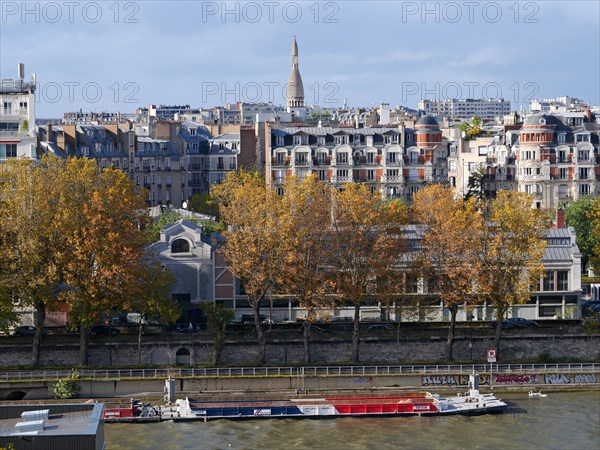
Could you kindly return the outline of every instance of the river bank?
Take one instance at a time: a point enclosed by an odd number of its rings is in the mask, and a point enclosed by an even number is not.
[[[470,372],[480,373],[480,384],[483,389],[594,389],[600,387],[600,364],[586,364],[526,365],[493,365],[490,372],[490,365],[416,366],[361,366],[226,368],[199,369],[129,370],[109,372],[89,370],[82,372],[80,398],[123,398],[158,395],[163,393],[165,379],[169,376],[175,379],[175,391],[177,396],[218,395],[231,396],[261,394],[270,392],[291,394],[347,391],[372,392],[378,391],[429,390],[448,390],[456,392],[466,389]],[[0,399],[10,400],[51,398],[54,379],[43,379],[17,380],[0,382]]]

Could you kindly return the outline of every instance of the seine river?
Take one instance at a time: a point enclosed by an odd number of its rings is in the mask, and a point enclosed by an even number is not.
[[[600,392],[581,392],[576,393],[548,393],[548,397],[540,399],[529,399],[526,393],[497,395],[509,403],[509,409],[504,414],[472,417],[449,416],[441,417],[346,418],[323,420],[296,420],[292,419],[236,421],[217,420],[210,422],[135,424],[105,424],[106,450],[129,449],[373,449],[566,449],[600,449]]]

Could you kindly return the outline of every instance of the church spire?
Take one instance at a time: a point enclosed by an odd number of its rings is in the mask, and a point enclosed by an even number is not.
[[[295,35],[292,44],[291,54],[292,58],[292,65],[287,87],[287,104],[288,108],[299,107],[304,107],[304,93],[302,79],[299,70],[298,48]]]

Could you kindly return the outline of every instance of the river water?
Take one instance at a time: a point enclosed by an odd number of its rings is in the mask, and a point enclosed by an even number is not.
[[[348,418],[320,420],[272,419],[241,421],[218,420],[206,422],[131,424],[105,424],[106,450],[130,449],[344,449],[523,449],[600,450],[600,392],[578,392],[574,393],[549,393],[547,398],[529,399],[526,393],[497,395],[510,404],[505,414],[470,417],[452,416],[428,417]]]

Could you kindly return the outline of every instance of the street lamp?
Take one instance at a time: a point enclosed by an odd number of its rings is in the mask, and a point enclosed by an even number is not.
[[[112,366],[112,333],[111,324],[111,320],[110,318],[105,321],[106,322],[108,326],[109,342],[109,365]]]

